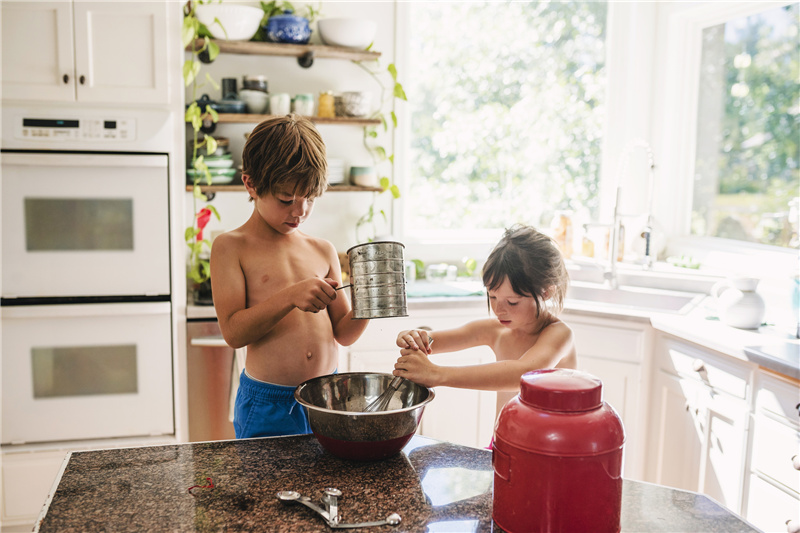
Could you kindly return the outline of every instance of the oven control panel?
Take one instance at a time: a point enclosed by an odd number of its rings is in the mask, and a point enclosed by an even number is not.
[[[60,140],[69,141],[118,141],[127,142],[136,140],[136,120],[132,118],[116,119],[110,118],[98,119],[94,118],[68,119],[42,118],[22,118],[18,124],[15,133],[15,138],[30,141],[56,141]]]

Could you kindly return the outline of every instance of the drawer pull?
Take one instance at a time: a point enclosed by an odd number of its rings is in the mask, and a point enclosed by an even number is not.
[[[69,82],[69,76],[68,74],[64,74],[62,79],[64,84],[68,84]]]
[[[693,371],[697,372],[701,372],[705,371],[705,365],[703,361],[699,359],[695,359],[692,364],[692,367]]]
[[[800,533],[800,522],[790,519],[785,522],[787,527],[787,533]]]
[[[794,455],[791,460],[792,460],[792,464],[794,469],[800,471],[800,456],[798,455]]]

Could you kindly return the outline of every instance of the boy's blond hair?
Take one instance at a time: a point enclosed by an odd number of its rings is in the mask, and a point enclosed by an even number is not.
[[[269,193],[273,194],[289,185],[294,194],[312,198],[320,196],[327,187],[327,166],[325,145],[319,133],[310,120],[294,114],[264,120],[255,127],[247,139],[242,153],[243,174],[249,175],[259,197]]]

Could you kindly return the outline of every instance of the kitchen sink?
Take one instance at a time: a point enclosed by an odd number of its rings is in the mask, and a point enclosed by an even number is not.
[[[598,304],[637,310],[644,312],[655,312],[675,314],[685,314],[704,298],[704,294],[700,293],[684,292],[629,286],[614,288],[599,284],[572,282],[566,294],[566,307],[572,304],[583,305]]]

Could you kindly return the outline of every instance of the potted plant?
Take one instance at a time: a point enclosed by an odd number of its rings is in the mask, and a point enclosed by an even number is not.
[[[311,34],[310,24],[320,16],[321,8],[316,8],[310,4],[305,6],[301,12],[297,11],[291,2],[284,0],[272,0],[268,2],[260,1],[264,15],[259,25],[259,29],[252,40],[257,41],[268,41],[298,44],[307,44]],[[272,24],[269,21],[274,17]]]
[[[376,168],[387,167],[394,176],[394,154],[388,154],[384,147],[374,142],[378,136],[378,128],[382,128],[384,132],[388,132],[390,124],[393,131],[397,126],[397,117],[393,108],[388,114],[381,112],[387,101],[396,98],[407,102],[407,98],[401,83],[397,80],[397,71],[394,64],[389,64],[386,69],[382,69],[378,60],[372,62],[352,61],[370,75],[380,88],[380,104],[377,111],[371,116],[381,120],[380,126],[368,126],[364,128],[363,143],[371,155]],[[377,208],[378,201],[384,193],[390,193],[392,199],[400,198],[400,190],[387,175],[379,176],[379,184],[382,191],[374,195],[371,203],[366,213],[360,217],[356,224],[356,242],[373,241],[377,233],[376,215],[380,215],[385,223],[388,222],[385,210]],[[372,43],[366,49],[372,48]]]
[[[185,229],[185,240],[189,250],[187,269],[187,277],[192,283],[191,289],[196,303],[211,303],[210,290],[210,261],[211,241],[204,236],[204,230],[213,214],[219,221],[220,217],[214,206],[209,203],[209,199],[201,190],[200,183],[203,178],[208,185],[212,184],[212,178],[201,151],[212,155],[217,149],[217,141],[210,135],[199,136],[204,120],[218,121],[218,113],[208,105],[199,105],[197,99],[198,90],[204,85],[197,81],[201,68],[201,53],[208,58],[203,61],[209,63],[215,59],[220,51],[218,45],[210,40],[210,34],[204,25],[200,23],[195,14],[195,5],[206,3],[201,0],[198,2],[187,2],[184,8],[184,16],[182,30],[182,42],[185,48],[190,48],[192,56],[183,64],[183,77],[185,85],[192,88],[191,102],[187,107],[185,114],[185,121],[192,126],[193,137],[190,167],[195,170],[193,181],[193,224]],[[218,89],[216,82],[206,72],[206,81]],[[203,206],[198,209],[198,202],[203,202]],[[204,42],[198,47],[198,39]]]

